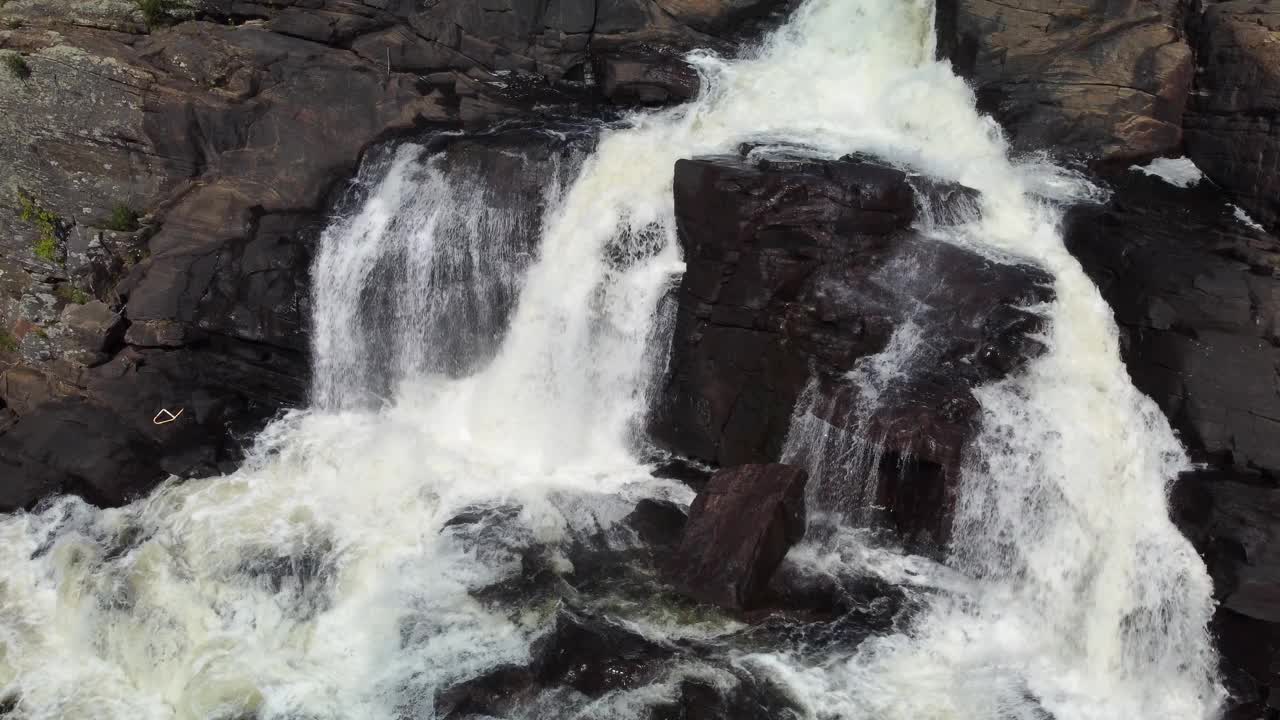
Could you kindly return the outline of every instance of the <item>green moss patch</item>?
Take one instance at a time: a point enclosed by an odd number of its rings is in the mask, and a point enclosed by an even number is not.
[[[123,204],[119,204],[114,207],[111,213],[105,220],[104,225],[107,229],[120,232],[131,232],[136,231],[139,227],[139,214],[128,206]]]
[[[62,223],[60,218],[54,213],[41,207],[31,196],[19,190],[18,197],[20,210],[19,215],[21,220],[35,226],[38,232],[38,237],[33,249],[36,256],[41,259],[52,263],[58,260],[61,243]]]
[[[170,25],[176,22],[176,18],[172,14],[175,6],[172,0],[135,0],[145,23],[149,29],[153,29]]]
[[[31,76],[32,72],[24,57],[14,52],[8,52],[0,56],[0,62],[11,77],[21,80],[26,80]]]
[[[55,289],[54,294],[60,299],[66,302],[74,304],[86,304],[92,299],[86,292],[68,283],[58,285]]]

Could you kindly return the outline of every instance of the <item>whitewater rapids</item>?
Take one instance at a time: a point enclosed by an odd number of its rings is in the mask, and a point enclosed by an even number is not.
[[[553,544],[582,526],[614,527],[639,497],[661,495],[688,502],[689,490],[654,478],[637,459],[643,416],[665,339],[659,300],[684,269],[674,234],[671,167],[680,158],[731,151],[742,141],[787,142],[833,158],[856,150],[983,191],[980,217],[939,239],[1042,265],[1057,278],[1046,353],[1021,376],[980,390],[984,431],[966,474],[948,568],[865,545],[856,529],[794,549],[792,561],[815,572],[873,574],[917,588],[928,604],[909,626],[843,653],[743,652],[738,660],[774,677],[810,718],[1056,720],[1206,719],[1214,716],[1221,694],[1206,626],[1213,610],[1210,581],[1200,561],[1167,518],[1166,488],[1187,459],[1159,410],[1128,382],[1109,308],[1061,243],[1059,206],[1093,196],[1087,183],[1037,158],[1014,159],[995,124],[977,112],[972,91],[935,57],[930,0],[809,0],[757,50],[740,60],[694,55],[706,89],[688,106],[636,117],[602,134],[594,150],[552,170],[537,250],[526,258],[499,241],[524,229],[519,217],[493,208],[476,178],[446,175],[424,149],[406,145],[367,174],[364,203],[334,221],[322,241],[315,270],[315,405],[274,422],[259,438],[244,468],[229,476],[169,484],[129,507],[100,511],[72,498],[0,520],[0,693],[23,718],[231,719],[431,717],[435,691],[501,663],[522,661],[546,616],[531,608],[496,611],[467,592],[511,574],[511,557],[481,562],[439,529],[463,507],[494,502],[520,505],[520,520],[540,542]],[[491,336],[457,344],[445,316],[461,305],[474,310],[495,293],[519,297],[505,323],[476,310]],[[362,332],[358,306],[376,282],[403,304],[377,333]],[[669,636],[726,632],[733,625],[653,621],[645,631]],[[427,350],[447,340],[467,357],[438,357]],[[625,718],[637,705],[619,700],[607,712]],[[376,271],[390,253],[401,260],[395,273]],[[621,246],[629,262],[609,262]]]

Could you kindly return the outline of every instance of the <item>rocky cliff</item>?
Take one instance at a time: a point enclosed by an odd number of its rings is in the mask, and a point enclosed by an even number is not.
[[[605,116],[632,102],[664,102],[696,93],[698,77],[677,55],[695,46],[730,52],[788,5],[777,0],[569,0],[419,3],[406,0],[294,2],[79,0],[12,0],[0,6],[0,310],[0,428],[11,429],[0,441],[0,468],[24,481],[4,488],[0,508],[26,505],[55,487],[72,490],[111,505],[171,474],[196,477],[233,466],[247,437],[278,409],[302,402],[307,383],[308,274],[313,240],[336,189],[350,177],[366,148],[391,135],[425,127],[482,127],[511,118]]]

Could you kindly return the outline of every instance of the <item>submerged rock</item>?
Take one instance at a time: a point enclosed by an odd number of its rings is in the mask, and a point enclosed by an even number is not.
[[[687,523],[688,518],[680,506],[671,501],[651,499],[645,499],[637,503],[634,511],[625,518],[627,525],[636,531],[642,541],[652,547],[666,548],[677,544]]]
[[[770,579],[790,547],[803,537],[805,526],[805,488],[808,474],[802,469],[780,464],[743,466],[718,472],[694,500],[680,546],[671,560],[669,571],[676,585],[695,598],[731,609],[745,609],[761,603]]]
[[[748,673],[740,671],[736,675],[737,683],[727,688],[703,680],[686,679],[678,685],[675,701],[652,708],[651,720],[797,720],[805,715],[781,689]]]
[[[549,631],[535,642],[530,650],[531,660],[527,666],[504,666],[450,687],[437,696],[435,704],[437,718],[459,718],[474,714],[502,716],[529,705],[533,696],[550,689],[569,688],[587,698],[595,698],[615,690],[634,688],[651,681],[662,671],[663,661],[672,656],[673,650],[651,641],[609,620],[590,616],[567,607],[560,607]]]

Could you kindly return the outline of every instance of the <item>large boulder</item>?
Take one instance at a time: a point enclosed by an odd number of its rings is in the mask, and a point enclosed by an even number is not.
[[[940,0],[938,7],[939,49],[975,87],[981,107],[995,114],[1021,149],[1049,149],[1105,161],[1123,161],[1176,151],[1182,139],[1181,122],[1191,88],[1194,66],[1193,53],[1182,31],[1184,3],[1179,0],[1126,0],[1101,4],[1087,0]]]
[[[1186,152],[1209,177],[1232,193],[1256,220],[1274,230],[1280,229],[1280,0],[1236,0],[1209,3],[1199,21],[1196,41],[1201,69],[1196,76],[1196,91],[1186,121]]]
[[[1280,691],[1280,597],[1276,592],[1280,568],[1274,535],[1280,524],[1280,457],[1274,441],[1280,432],[1280,246],[1280,241],[1243,221],[1222,190],[1206,182],[1185,189],[1133,171],[1110,178],[1113,194],[1106,205],[1075,208],[1068,216],[1066,241],[1114,310],[1127,366],[1136,386],[1160,404],[1199,468],[1180,478],[1172,503],[1176,521],[1204,556],[1220,603],[1213,623],[1237,717],[1261,717]]]
[[[99,408],[97,416],[90,416],[78,402],[63,400],[52,404],[36,417],[22,422],[0,437],[0,467],[4,472],[4,482],[0,484],[0,512],[9,512],[28,507],[47,495],[59,492],[75,492],[91,502],[106,506],[120,505],[149,490],[168,475],[155,463],[155,446],[121,418]]]
[[[805,526],[805,491],[808,473],[800,468],[779,464],[743,466],[718,472],[694,500],[680,545],[671,561],[670,572],[676,584],[695,598],[731,609],[744,609],[759,605],[772,575],[790,548],[803,537]]]
[[[651,423],[657,442],[682,455],[723,466],[779,460],[790,435],[787,462],[811,463],[830,450],[842,450],[855,443],[876,447],[879,461],[860,468],[847,467],[815,477],[813,493],[824,510],[848,514],[881,507],[899,532],[935,544],[945,541],[962,450],[977,432],[977,404],[970,389],[1013,372],[1042,349],[1034,339],[1043,319],[1025,308],[1052,298],[1051,278],[1039,269],[997,262],[960,247],[928,238],[910,228],[917,215],[916,183],[944,216],[947,203],[972,203],[972,193],[939,185],[865,158],[829,161],[719,157],[680,161],[676,167],[675,204],[687,269],[681,283],[668,378]],[[862,483],[866,472],[876,475],[875,482]]]

